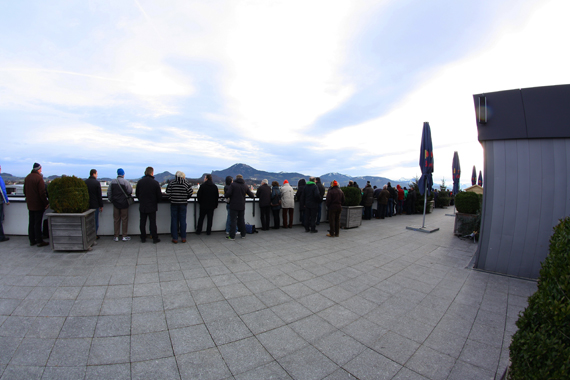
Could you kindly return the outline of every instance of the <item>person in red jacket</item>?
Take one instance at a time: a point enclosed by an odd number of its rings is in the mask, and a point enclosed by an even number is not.
[[[397,205],[397,214],[400,215],[403,213],[404,202],[405,196],[404,190],[402,189],[400,185],[397,185],[398,198],[396,199],[398,200]]]
[[[49,203],[47,197],[46,185],[43,178],[41,165],[38,163],[34,163],[31,173],[25,178],[24,187],[24,193],[26,197],[26,201],[29,212],[29,221],[28,232],[30,244],[32,246],[37,245],[38,247],[42,247],[48,245],[48,242],[43,241],[41,231],[43,215],[45,211],[49,207]]]

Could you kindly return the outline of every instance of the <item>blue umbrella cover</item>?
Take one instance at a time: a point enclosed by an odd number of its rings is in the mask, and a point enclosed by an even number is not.
[[[475,185],[477,181],[477,175],[475,165],[473,167],[471,181],[473,186],[474,185]]]
[[[433,145],[431,135],[431,130],[428,122],[424,122],[423,126],[419,164],[422,172],[422,176],[418,182],[419,191],[422,196],[427,188],[427,195],[431,193],[433,186],[433,178],[432,174],[434,170]]]
[[[460,163],[457,150],[454,153],[452,165],[453,190],[453,195],[455,195],[459,192],[460,188],[460,180],[461,170]]]
[[[483,172],[479,171],[478,184],[479,186],[483,186],[483,180],[482,173]]]

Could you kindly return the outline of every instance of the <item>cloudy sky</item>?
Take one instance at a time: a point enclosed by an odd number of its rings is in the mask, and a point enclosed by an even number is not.
[[[472,94],[510,89],[570,83],[570,55],[568,49],[570,2],[566,0],[482,0],[478,1],[362,0],[242,0],[131,0],[0,1],[0,162],[3,172],[24,176],[36,161],[42,164],[44,175],[61,174],[87,176],[90,168],[98,168],[100,176],[115,176],[117,167],[125,168],[127,179],[141,176],[146,166],[154,166],[155,172],[183,170],[190,178],[240,162],[267,171],[295,171],[310,175],[338,172],[350,175],[377,175],[397,179],[417,176],[422,123],[430,122],[434,144],[435,180],[451,182],[452,151],[458,150],[463,171],[462,183],[470,182],[471,167],[483,168],[483,151],[477,140]]]

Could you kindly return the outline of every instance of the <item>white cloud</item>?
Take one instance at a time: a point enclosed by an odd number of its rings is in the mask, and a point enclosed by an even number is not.
[[[270,2],[263,1],[241,2],[236,11],[236,20],[227,45],[228,63],[232,69],[226,90],[230,101],[230,114],[235,115],[235,123],[248,138],[260,141],[277,141],[288,143],[305,139],[303,133],[319,116],[336,107],[352,93],[354,89],[339,75],[344,58],[343,52],[348,25],[347,21],[351,11],[350,2],[304,1]]]
[[[564,21],[566,10],[570,10],[570,4],[563,1],[553,1],[537,6],[527,23],[517,28],[509,26],[491,46],[459,61],[450,63],[426,74],[427,79],[387,113],[378,118],[331,132],[318,140],[315,150],[322,149],[336,151],[341,147],[358,147],[353,152],[354,159],[362,160],[363,167],[394,178],[413,176],[420,173],[417,162],[423,121],[430,122],[434,146],[435,168],[434,176],[439,179],[450,178],[453,151],[457,150],[464,166],[463,173],[470,178],[472,166],[476,165],[478,171],[483,168],[483,151],[477,139],[477,133],[472,94],[527,87],[570,83],[570,72],[566,68],[570,66],[570,56],[560,47],[565,35],[570,35],[570,25]]]

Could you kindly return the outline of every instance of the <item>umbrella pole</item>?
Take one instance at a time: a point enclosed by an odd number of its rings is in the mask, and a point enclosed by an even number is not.
[[[426,213],[427,195],[427,178],[425,182],[424,197],[424,204],[422,228],[425,228],[425,217]]]

